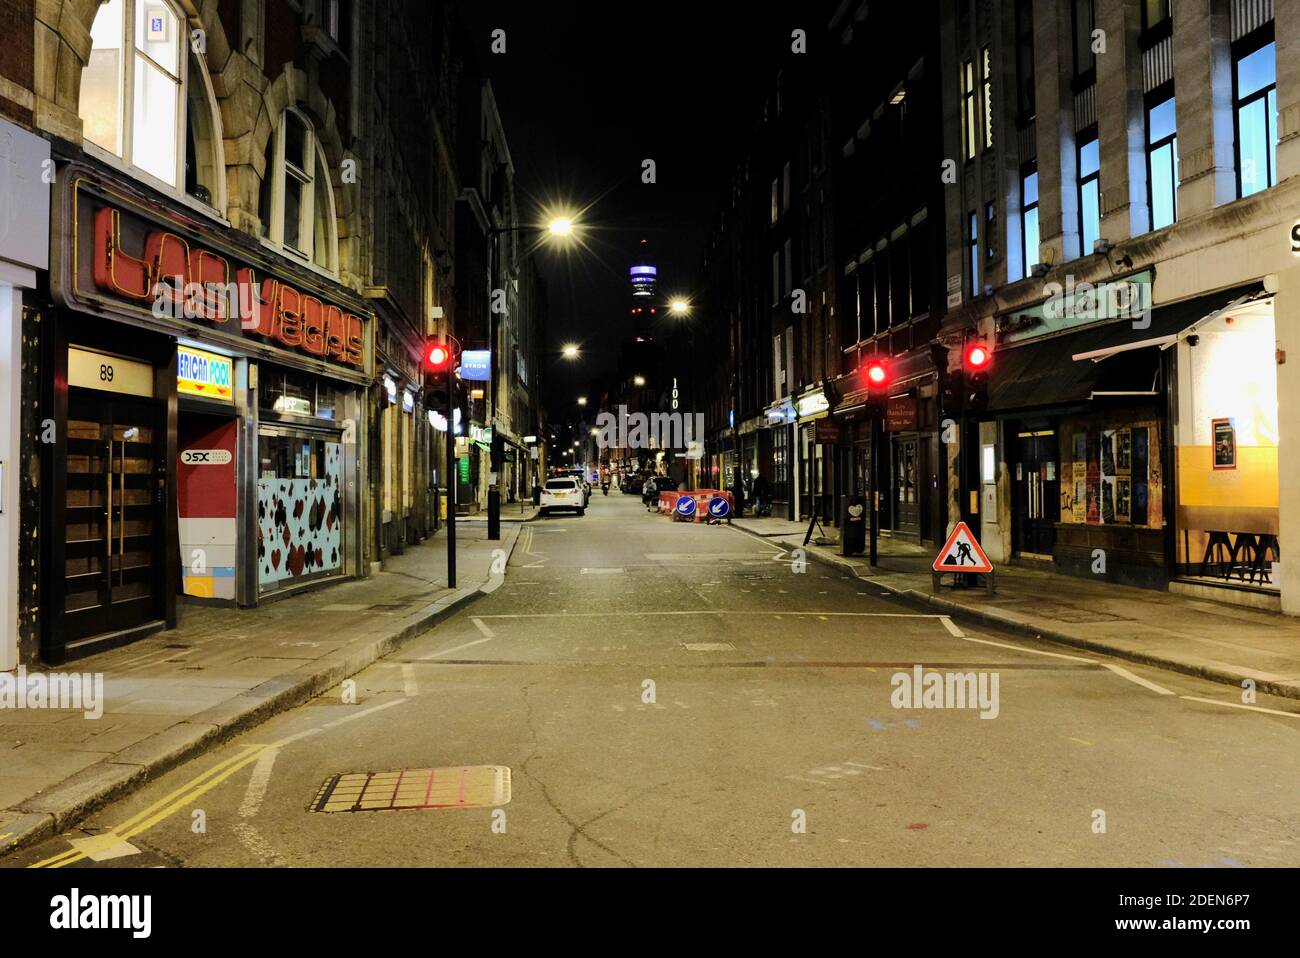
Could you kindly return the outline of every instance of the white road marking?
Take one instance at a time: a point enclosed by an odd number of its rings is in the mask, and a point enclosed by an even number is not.
[[[476,640],[454,647],[425,655],[420,657],[421,661],[426,661],[437,657],[455,652],[478,645],[491,640],[492,639],[486,637],[481,639]]]
[[[257,815],[268,788],[274,764],[278,754],[278,749],[266,749],[256,762],[243,799],[239,807],[238,812],[241,818],[253,818]]]
[[[956,624],[954,624],[949,616],[941,616],[940,621],[951,635],[958,638],[965,638],[964,634]]]
[[[797,612],[786,611],[779,613],[757,610],[715,610],[656,610],[630,611],[621,614],[629,617],[707,615],[724,615],[733,616],[742,615],[765,616],[784,615],[793,616],[870,617],[924,619],[933,619],[941,617],[934,614],[815,611]],[[497,614],[485,614],[481,618],[510,619],[532,617],[609,617],[611,612],[565,612],[551,613],[537,612],[531,613]],[[739,590],[745,592],[751,590]]]
[[[821,785],[829,787],[830,783],[828,782],[822,781],[815,779],[809,779],[793,775],[787,775],[786,778]]]
[[[495,633],[478,617],[471,617],[471,621],[484,637],[489,638],[495,638]]]
[[[321,728],[326,729],[360,719],[377,712],[399,705],[403,704],[408,700],[403,698],[390,701],[324,724]],[[285,744],[283,741],[275,744],[279,746]]]
[[[1236,708],[1293,718],[1300,718],[1300,713],[1296,713],[1243,704],[1193,696],[1183,695],[1179,698],[1203,703]]]
[[[1031,654],[1035,654],[1089,664],[1098,664],[1095,660],[1053,652],[1022,647],[964,635],[962,640]]]
[[[882,771],[885,770],[881,767],[853,762],[846,761],[842,764],[857,768],[861,768]]]
[[[401,668],[403,677],[404,693],[407,697],[415,697],[418,693],[418,685],[415,674],[414,667],[411,663],[402,663]]]
[[[1106,663],[1101,663],[1105,668],[1124,678],[1159,694],[1166,695],[1173,695],[1173,692],[1143,678],[1117,665]]]

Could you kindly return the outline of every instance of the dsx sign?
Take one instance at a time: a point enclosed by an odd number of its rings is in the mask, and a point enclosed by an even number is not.
[[[232,458],[231,451],[224,449],[191,449],[182,451],[181,456],[181,463],[185,465],[225,465],[230,463]]]

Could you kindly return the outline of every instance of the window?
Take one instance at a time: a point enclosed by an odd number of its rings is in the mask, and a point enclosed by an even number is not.
[[[910,282],[908,246],[905,236],[890,244],[891,260],[891,296],[892,308],[891,325],[897,326],[907,322],[911,314]]]
[[[1076,79],[1085,84],[1092,81],[1095,76],[1095,55],[1092,48],[1092,35],[1094,28],[1094,7],[1093,0],[1073,0],[1073,20],[1075,51],[1074,63]]]
[[[771,207],[770,220],[771,224],[776,224],[779,214],[779,180],[773,179],[771,187]]]
[[[783,294],[788,295],[793,288],[793,282],[792,271],[793,269],[791,239],[787,238],[784,244],[783,252],[784,258],[784,279]]]
[[[337,246],[332,189],[329,182],[327,164],[311,123],[298,111],[289,108],[282,116],[280,124],[267,143],[265,174],[262,182],[260,205],[263,235],[271,242],[329,272],[337,272]]]
[[[791,172],[790,163],[787,161],[784,166],[782,180],[782,205],[781,209],[783,213],[790,209],[791,195]]]
[[[1171,0],[1142,0],[1142,22],[1143,30],[1150,30],[1168,20],[1171,15]]]
[[[875,257],[875,267],[876,322],[875,326],[877,333],[882,332],[890,326],[891,307],[889,280],[889,271],[890,253],[889,248],[877,250]]]
[[[1275,43],[1269,42],[1248,53],[1234,56],[1234,114],[1236,123],[1238,190],[1239,196],[1246,197],[1277,183],[1276,150],[1278,134],[1277,115]]]
[[[930,236],[928,221],[923,221],[909,229],[909,237],[911,306],[912,316],[918,316],[929,312],[930,276],[931,263]]]
[[[982,88],[981,105],[983,113],[983,146],[987,149],[993,145],[993,131],[991,89],[991,61],[990,50],[987,46],[982,49],[982,62],[981,66],[982,82]]]
[[[978,220],[976,211],[972,210],[968,214],[968,237],[967,241],[968,249],[969,288],[972,298],[979,296],[981,291],[980,282],[978,239]]]
[[[781,255],[779,250],[772,253],[772,305],[780,304],[781,296]]]
[[[964,107],[964,113],[965,153],[966,159],[972,159],[976,153],[977,120],[976,113],[974,70],[972,62],[968,60],[963,64],[962,75],[962,95]]]
[[[1018,116],[1022,122],[1035,115],[1035,79],[1032,0],[1017,0],[1015,14],[1017,69],[1017,110]]]
[[[186,193],[210,205],[220,194],[224,178],[218,121],[210,99],[205,66],[189,50],[187,21],[163,0],[109,0],[99,8],[91,28],[91,52],[82,74],[78,110],[86,143],[112,156],[151,183]]]
[[[1099,143],[1095,133],[1078,145],[1078,189],[1079,231],[1082,255],[1088,255],[1099,237],[1100,208],[1099,185]]]
[[[985,204],[985,263],[991,263],[997,258],[997,223],[996,204],[989,202]]]
[[[1152,229],[1157,230],[1172,224],[1177,218],[1178,163],[1174,97],[1170,97],[1147,109],[1147,151],[1149,199]]]
[[[1021,184],[1022,249],[1025,276],[1031,275],[1032,267],[1039,262],[1038,183],[1038,175],[1035,167],[1022,173]]]

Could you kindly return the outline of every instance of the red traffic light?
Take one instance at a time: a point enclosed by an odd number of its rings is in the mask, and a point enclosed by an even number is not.
[[[865,371],[865,377],[869,388],[882,388],[888,385],[890,380],[890,374],[887,361],[880,359],[873,359],[868,362]]]
[[[441,342],[433,342],[426,347],[425,358],[426,365],[432,370],[439,371],[446,369],[450,362],[452,353],[449,346]]]
[[[972,343],[965,349],[964,360],[965,368],[969,371],[982,371],[988,368],[991,358],[991,352],[981,343]]]

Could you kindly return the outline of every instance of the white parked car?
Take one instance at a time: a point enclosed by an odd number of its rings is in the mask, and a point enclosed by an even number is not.
[[[541,492],[540,507],[540,515],[546,515],[558,509],[568,509],[576,511],[579,516],[585,515],[587,501],[586,492],[580,480],[573,477],[549,478]]]

